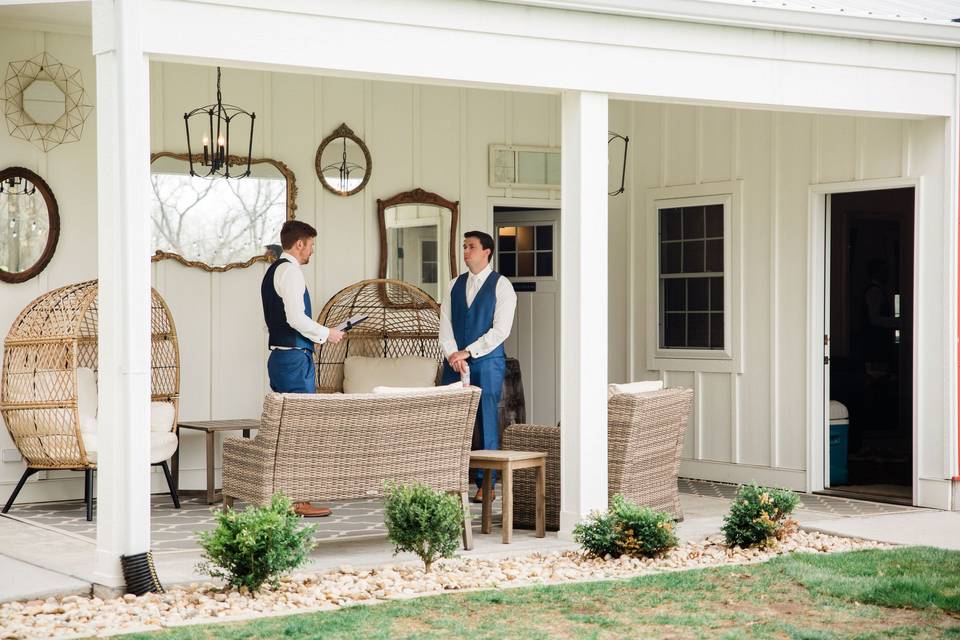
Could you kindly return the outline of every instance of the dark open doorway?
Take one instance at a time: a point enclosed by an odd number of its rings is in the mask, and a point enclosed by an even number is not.
[[[913,336],[914,188],[902,188],[830,195],[829,298],[829,357],[828,361],[830,411],[829,458],[825,481],[829,489],[873,499],[912,503],[913,455]]]

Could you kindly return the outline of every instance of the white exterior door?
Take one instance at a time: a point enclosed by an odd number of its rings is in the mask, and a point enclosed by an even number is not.
[[[495,211],[496,269],[514,284],[518,299],[512,332],[505,343],[506,356],[519,359],[523,384],[527,423],[556,425],[559,417],[560,276],[559,272],[560,212],[557,208],[538,211],[505,211],[498,207]]]

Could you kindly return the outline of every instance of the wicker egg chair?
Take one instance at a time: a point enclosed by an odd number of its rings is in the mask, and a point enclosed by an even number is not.
[[[78,399],[80,395],[78,368],[85,368],[96,372],[98,364],[98,283],[94,280],[55,289],[32,301],[16,318],[4,342],[3,369],[0,385],[0,411],[12,439],[28,465],[2,512],[7,513],[28,478],[40,470],[82,470],[85,474],[85,498],[88,520],[92,519],[93,472],[96,467],[96,458],[89,435],[86,447],[81,431],[81,421]],[[153,289],[151,316],[152,357],[151,400],[172,404],[172,425],[165,432],[161,431],[164,444],[161,454],[174,445],[168,435],[176,431],[179,385],[179,353],[176,329],[169,309],[157,291]],[[175,507],[179,508],[179,500],[165,459],[151,463],[163,468]]]
[[[439,342],[440,306],[428,293],[403,281],[383,279],[369,279],[350,285],[332,296],[320,312],[317,321],[324,326],[336,326],[358,314],[367,315],[367,319],[348,332],[343,340],[337,344],[327,343],[315,346],[315,357],[317,364],[317,393],[332,393],[342,391],[344,361],[349,356],[393,358],[409,355],[436,358],[439,367],[443,355]]]

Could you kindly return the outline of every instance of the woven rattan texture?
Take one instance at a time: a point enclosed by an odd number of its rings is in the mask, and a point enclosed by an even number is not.
[[[98,366],[97,335],[98,324],[97,281],[93,280],[55,289],[32,301],[16,318],[4,342],[3,373],[0,382],[0,411],[11,437],[29,467],[47,469],[76,469],[93,467],[83,447],[77,411],[77,367],[86,367],[96,371]],[[178,404],[179,380],[179,351],[176,329],[168,307],[159,294],[153,289],[151,315],[152,359],[151,367],[152,399]]]
[[[385,482],[409,483],[421,482],[437,490],[461,493],[466,491],[471,438],[480,392],[477,387],[412,395],[342,394],[269,394],[265,401],[260,430],[254,439],[234,438],[224,439],[223,494],[254,504],[265,504],[275,492],[281,491],[295,501],[328,501],[381,495]]]
[[[673,388],[650,393],[614,395],[608,402],[608,496],[619,493],[636,504],[667,512],[682,521],[677,483],[683,440],[692,407],[693,390]],[[559,529],[560,472],[560,427],[556,426],[518,424],[507,427],[503,436],[503,448],[507,450],[539,451],[547,453],[546,474],[546,521],[548,530]],[[531,527],[535,524],[534,475],[525,470],[514,472],[514,521],[517,526]]]
[[[317,393],[332,393],[342,391],[344,361],[349,356],[394,358],[407,355],[435,358],[439,367],[442,357],[439,341],[439,306],[430,295],[416,287],[401,281],[381,279],[361,281],[342,290],[327,301],[316,321],[325,326],[335,326],[356,315],[367,315],[367,319],[349,332],[339,344],[326,343],[315,348],[315,358],[317,362]]]

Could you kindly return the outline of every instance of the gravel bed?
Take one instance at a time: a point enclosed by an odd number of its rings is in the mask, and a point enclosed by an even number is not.
[[[663,557],[655,559],[595,559],[576,552],[529,555],[498,560],[458,558],[438,562],[430,574],[425,574],[420,563],[384,565],[379,568],[359,570],[346,566],[325,574],[299,574],[282,580],[278,590],[265,589],[255,597],[244,589],[229,589],[210,583],[171,587],[165,594],[129,595],[110,600],[77,596],[0,604],[0,638],[75,638],[103,636],[176,626],[336,609],[345,606],[447,592],[623,578],[666,571],[765,561],[790,552],[823,553],[868,548],[888,548],[893,545],[798,530],[773,549],[726,548],[720,535],[699,542],[682,544]]]

